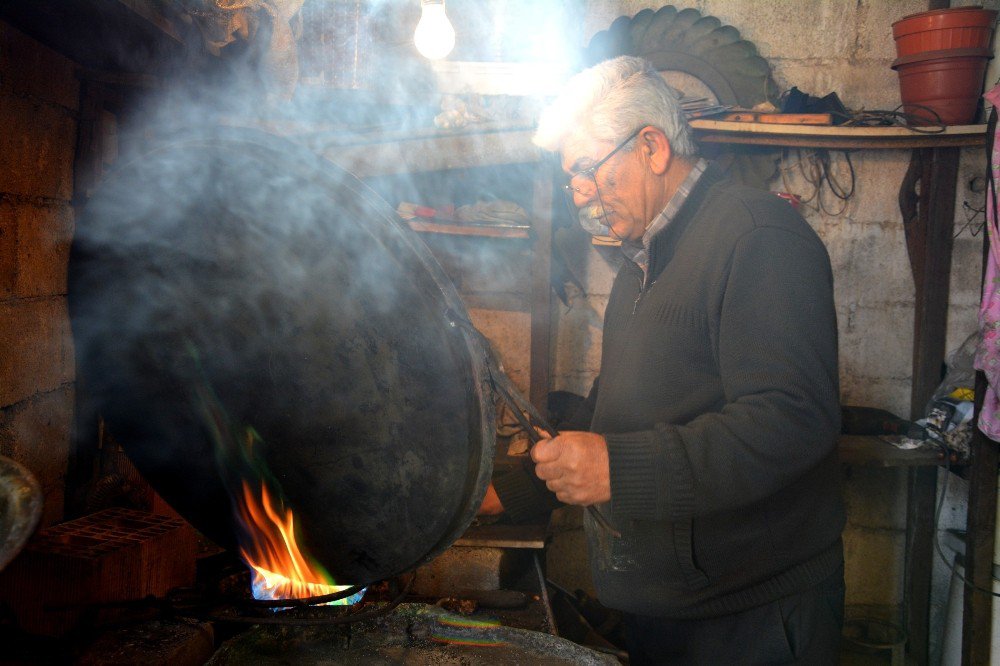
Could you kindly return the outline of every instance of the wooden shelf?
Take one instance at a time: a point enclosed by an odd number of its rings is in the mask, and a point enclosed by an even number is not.
[[[530,239],[530,227],[507,227],[495,225],[483,225],[437,222],[413,219],[415,220],[406,220],[411,229],[420,233],[443,234],[447,235],[481,237],[508,239]]]
[[[473,525],[455,542],[453,546],[473,547],[544,549],[547,531],[547,525],[543,524],[527,525],[489,524],[487,525]]]
[[[904,127],[871,127],[788,125],[717,121],[702,119],[689,121],[699,142],[770,146],[823,148],[843,150],[850,149],[900,149],[979,146],[985,143],[985,125],[948,126],[941,132],[932,133],[912,130]]]
[[[429,128],[406,131],[397,130],[357,131],[333,130],[296,136],[295,128],[276,128],[278,132],[301,143],[360,178],[416,172],[440,171],[471,168],[487,165],[533,164],[543,160],[543,151],[530,142],[534,131],[520,123],[515,125],[494,123],[455,130],[441,130]]]
[[[875,436],[842,435],[838,441],[838,454],[842,463],[852,465],[886,467],[909,467],[945,465],[945,460],[943,453],[935,449],[922,448],[914,449],[901,449]]]

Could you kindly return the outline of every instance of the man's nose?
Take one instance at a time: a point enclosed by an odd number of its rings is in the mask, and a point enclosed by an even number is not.
[[[575,178],[570,181],[569,188],[571,192],[574,205],[578,208],[582,208],[592,201],[595,195],[596,189],[595,184],[587,178]]]

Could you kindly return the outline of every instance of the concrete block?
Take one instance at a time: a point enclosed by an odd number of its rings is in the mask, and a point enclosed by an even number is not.
[[[40,205],[21,202],[0,201],[0,219],[5,220],[0,232],[0,298],[60,295],[66,293],[66,273],[73,230],[73,212],[68,204],[56,203],[49,205]]]
[[[802,200],[800,211],[825,240],[828,233],[837,233],[844,224],[856,222],[898,223],[901,218],[896,195],[909,161],[909,153],[902,151],[852,151],[849,163],[842,152],[829,153],[829,173],[843,191],[851,191],[853,182],[853,193],[846,201],[836,198],[829,184],[816,185],[817,174],[821,166],[819,155],[814,151],[789,149],[784,152],[780,167],[780,175],[772,181],[770,189],[789,192],[799,195]],[[854,171],[853,181],[851,174],[852,166]]]
[[[607,297],[585,297],[574,289],[569,308],[561,307],[556,320],[556,338],[554,344],[554,373],[558,376],[582,372],[596,376],[600,366],[603,314],[607,304]]]
[[[846,605],[888,605],[901,603],[903,596],[903,570],[905,558],[905,536],[904,532],[853,528],[849,526],[844,532],[845,560]]]
[[[904,530],[906,523],[906,483],[907,477],[905,468],[882,468],[858,466],[849,466],[845,472],[844,495],[849,524],[855,528],[887,529]]]
[[[979,307],[978,303],[967,305],[949,307],[945,349],[947,354],[953,353],[965,340],[968,336],[979,331],[978,319],[979,313]]]
[[[843,404],[849,404],[882,408],[904,417],[910,417],[910,404],[911,382],[909,376],[896,378],[889,378],[873,376],[862,376],[853,374],[842,367],[840,373],[841,400]]]
[[[465,590],[488,590],[507,589],[532,565],[529,551],[499,548],[453,546],[427,564],[417,569],[413,589],[414,594],[430,597],[441,597],[458,595]]]
[[[584,286],[587,294],[609,295],[613,280],[621,265],[622,255],[618,247],[598,247],[593,245],[591,236],[575,223],[572,227],[558,230],[554,237],[554,245],[569,273]]]
[[[526,312],[493,310],[470,308],[469,315],[475,327],[490,340],[493,349],[503,365],[504,370],[518,388],[526,395],[530,384],[530,365],[531,329],[530,314]]]
[[[882,224],[853,222],[843,222],[834,229],[826,228],[822,236],[830,257],[834,275],[835,298],[839,307],[855,306],[868,307],[890,303],[913,302],[913,284],[902,226],[899,222]]]
[[[0,23],[0,87],[19,96],[29,96],[73,110],[79,109],[79,84],[76,74],[76,65],[64,56],[52,50],[5,23]]]
[[[926,0],[895,0],[891,3],[880,0],[861,0],[857,7],[857,32],[855,40],[858,52],[877,58],[895,59],[896,55],[895,43],[892,34],[892,23],[910,14],[925,11],[929,8]]]
[[[39,482],[44,496],[40,526],[44,527],[58,523],[63,519],[65,503],[65,482],[72,429],[72,418],[74,406],[74,392],[72,386],[67,386],[62,389],[34,397],[17,405],[0,410],[0,454],[18,460],[30,470]]]
[[[66,110],[45,103],[0,92],[0,127],[5,128],[0,134],[0,192],[68,201],[73,193],[73,166],[76,137],[76,122]]]
[[[769,59],[778,55],[788,58],[844,57],[853,50],[853,12],[845,12],[842,3],[836,0],[791,3],[780,0],[759,0],[750,5],[733,0],[704,0],[699,8],[703,14],[717,17],[724,23],[737,28],[743,38],[754,43],[762,56]]]
[[[65,297],[58,296],[37,299],[0,301],[0,407],[15,404],[37,393],[52,391],[73,380],[75,374],[72,339]]]
[[[566,373],[557,373],[553,378],[553,390],[568,391],[579,395],[586,396],[592,386],[593,382],[596,377],[596,373],[584,372],[570,372]]]
[[[44,489],[60,486],[65,480],[74,409],[74,391],[71,385],[58,390],[34,396],[16,405],[0,410],[0,453],[24,464],[35,476]]]
[[[0,299],[9,298],[14,294],[17,277],[17,268],[18,226],[13,217],[13,208],[0,201]]]
[[[852,197],[852,215],[861,222],[894,223],[901,227],[902,214],[898,202],[898,193],[911,159],[911,152],[906,150],[875,150],[871,151],[855,151],[850,154],[855,173],[855,191]]]
[[[596,592],[592,579],[588,555],[586,535],[581,527],[573,530],[562,530],[553,535],[546,550],[546,575],[558,585],[570,591],[583,590],[589,595],[596,598]]]
[[[912,370],[912,308],[909,304],[883,302],[864,305],[848,304],[846,313],[842,304],[838,306],[840,362],[842,373],[864,377],[909,378]]]
[[[836,58],[810,59],[791,59],[780,56],[770,59],[775,79],[783,90],[795,85],[804,92],[820,97],[834,91],[848,109],[891,110],[899,104],[898,76],[891,68],[891,60],[877,60]]]

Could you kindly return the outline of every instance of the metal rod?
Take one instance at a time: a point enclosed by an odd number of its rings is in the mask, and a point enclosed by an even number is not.
[[[555,438],[559,434],[538,411],[532,403],[524,398],[513,384],[495,355],[488,339],[468,321],[456,316],[455,312],[449,309],[445,314],[453,326],[460,326],[477,340],[482,350],[493,387],[509,405],[519,423],[525,430],[533,445],[541,439],[535,426],[546,432],[550,438]],[[617,538],[621,538],[621,534],[594,505],[587,505],[586,509],[598,525]],[[531,424],[531,418],[535,423]],[[526,412],[528,417],[523,416]]]
[[[550,633],[555,636],[559,636],[558,629],[547,590],[546,579],[540,561],[538,552],[533,552],[533,560],[538,578],[539,582],[541,599],[543,603],[546,615],[547,622],[550,628]]]

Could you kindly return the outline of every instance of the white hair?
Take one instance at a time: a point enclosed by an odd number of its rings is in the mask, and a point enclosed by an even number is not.
[[[690,128],[683,115],[679,101],[680,96],[648,61],[637,57],[622,56],[600,63],[573,76],[560,93],[541,113],[533,142],[545,151],[560,152],[567,144],[585,139],[593,139],[617,143],[642,126],[651,125],[664,132],[674,153],[680,156],[692,156],[698,153]]]

